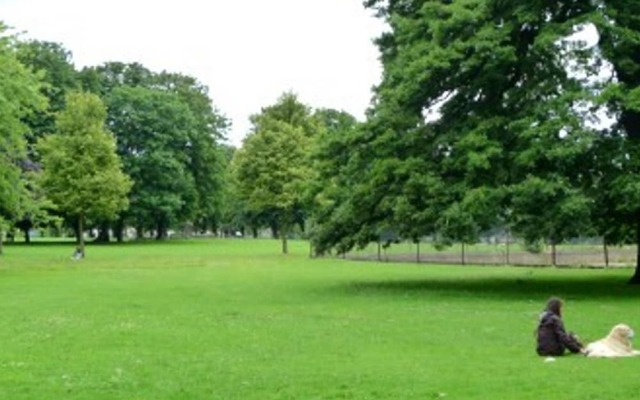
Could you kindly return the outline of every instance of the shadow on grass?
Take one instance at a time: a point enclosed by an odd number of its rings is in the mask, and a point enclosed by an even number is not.
[[[354,282],[341,286],[339,290],[355,295],[367,295],[394,296],[409,295],[430,297],[436,295],[459,297],[467,297],[472,296],[481,298],[514,299],[546,298],[552,296],[559,296],[564,298],[613,299],[640,299],[640,286],[627,284],[629,278],[625,276],[559,277],[555,278],[530,276],[525,278],[503,277],[473,278],[451,278],[381,281],[368,281]]]

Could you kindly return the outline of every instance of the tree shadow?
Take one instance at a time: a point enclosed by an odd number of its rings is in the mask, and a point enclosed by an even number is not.
[[[357,281],[344,284],[338,289],[352,295],[362,295],[397,296],[409,294],[416,296],[430,297],[436,294],[457,297],[464,297],[475,296],[480,298],[511,299],[517,299],[546,298],[552,296],[559,296],[564,298],[613,299],[640,299],[640,286],[627,284],[629,278],[623,276],[559,277],[555,278],[530,276],[522,278],[507,277],[467,278],[446,278],[410,280],[370,281]]]

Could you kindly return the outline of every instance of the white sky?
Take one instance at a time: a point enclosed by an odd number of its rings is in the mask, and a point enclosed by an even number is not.
[[[107,61],[138,62],[153,71],[180,72],[194,77],[207,86],[214,105],[233,122],[233,126],[228,134],[231,144],[239,145],[250,127],[248,116],[259,112],[262,107],[273,104],[282,93],[289,91],[296,93],[301,101],[314,108],[325,107],[347,111],[361,120],[371,98],[371,87],[379,82],[381,73],[377,50],[372,41],[383,29],[383,24],[362,6],[362,0],[190,0],[175,1],[163,0],[0,0],[0,20],[29,38],[60,43],[73,54],[73,60],[77,69],[89,65],[98,65]]]

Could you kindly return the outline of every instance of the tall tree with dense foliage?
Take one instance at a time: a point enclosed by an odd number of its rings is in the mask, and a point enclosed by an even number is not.
[[[122,157],[124,168],[135,182],[131,192],[130,208],[127,213],[131,222],[140,236],[144,230],[155,230],[157,239],[167,238],[169,227],[178,222],[191,220],[195,214],[197,193],[193,176],[188,169],[190,140],[196,127],[193,115],[185,104],[173,93],[141,87],[122,86],[113,90],[108,99],[110,129],[117,133],[118,143],[118,154]]]
[[[7,36],[5,26],[0,23],[0,192],[0,253],[2,253],[2,236],[7,227],[6,221],[16,222],[21,213],[20,207],[21,199],[25,193],[24,183],[21,178],[22,166],[26,159],[26,137],[29,132],[29,128],[24,122],[25,118],[44,109],[46,105],[46,100],[40,93],[41,82],[38,76],[21,63],[17,57],[15,37]]]
[[[123,157],[126,172],[135,177],[136,184],[132,192],[132,204],[127,215],[123,215],[115,230],[116,234],[120,239],[125,217],[137,228],[139,235],[145,230],[154,230],[158,239],[166,238],[169,227],[179,224],[193,224],[199,231],[216,230],[219,223],[222,206],[222,184],[226,166],[224,152],[219,143],[223,138],[228,125],[226,118],[213,106],[208,94],[208,88],[192,77],[170,72],[154,73],[138,63],[130,64],[112,62],[96,67],[85,68],[80,73],[80,79],[84,88],[102,96],[108,105],[108,119],[110,128],[119,139],[118,153]],[[150,161],[157,158],[163,160],[155,170]],[[145,200],[137,194],[139,189],[151,195]],[[156,173],[167,179],[156,179]]]
[[[277,225],[277,232],[282,241],[282,253],[288,253],[287,239],[295,223],[300,220],[300,215],[303,211],[303,207],[306,185],[311,175],[309,156],[314,124],[311,118],[310,108],[299,102],[294,94],[288,93],[280,98],[276,104],[263,109],[261,113],[253,117],[254,131],[244,140],[242,148],[236,152],[234,162],[235,177],[239,200],[246,206],[249,213],[255,215],[269,215]]]
[[[61,211],[77,220],[78,243],[80,251],[84,255],[84,236],[86,218],[112,219],[128,206],[127,196],[132,183],[129,177],[123,173],[121,160],[116,153],[116,144],[114,136],[105,128],[106,110],[101,100],[95,95],[78,92],[68,94],[65,109],[56,116],[56,132],[41,139],[38,143],[38,149],[42,156],[42,185],[49,197]]]
[[[213,105],[208,93],[208,88],[200,83],[195,78],[180,74],[163,72],[157,75],[155,79],[161,87],[170,92],[174,93],[185,103],[192,113],[195,125],[193,130],[187,131],[189,135],[189,144],[187,148],[188,158],[186,166],[192,175],[194,180],[197,194],[195,207],[194,224],[198,230],[203,231],[211,230],[216,231],[219,226],[221,217],[223,196],[223,185],[226,167],[228,163],[224,148],[220,144],[229,125],[227,120]]]
[[[388,22],[391,29],[378,39],[384,70],[383,80],[375,91],[375,100],[366,124],[354,140],[350,164],[357,165],[351,176],[351,193],[329,218],[337,235],[319,238],[319,250],[347,243],[346,247],[365,244],[389,228],[405,239],[433,235],[446,243],[452,241],[473,242],[483,230],[500,225],[509,226],[530,242],[544,240],[554,244],[593,229],[592,166],[594,147],[600,140],[600,131],[587,123],[584,106],[593,103],[594,93],[585,83],[588,79],[571,73],[571,64],[588,62],[587,52],[566,39],[579,27],[603,9],[593,2],[515,2],[472,0],[462,2],[370,0],[364,2]]]
[[[359,239],[351,243],[362,245],[382,231],[392,229],[401,237],[412,238],[436,234],[443,240],[473,241],[482,228],[498,219],[498,206],[504,199],[504,186],[510,184],[509,175],[512,164],[508,158],[514,151],[516,136],[508,127],[508,120],[526,114],[519,106],[524,103],[525,88],[536,87],[528,71],[518,69],[525,62],[535,63],[545,55],[532,51],[535,33],[530,37],[519,34],[518,13],[507,14],[511,20],[490,13],[489,2],[479,1],[460,2],[421,1],[395,2],[368,1],[369,7],[376,7],[393,29],[378,40],[385,71],[383,81],[376,90],[376,101],[359,140],[361,163],[366,166],[349,201],[352,209],[362,209],[362,219],[344,224],[347,235]],[[507,95],[506,91],[516,86],[524,89]]]
[[[601,62],[597,65],[609,64],[612,77],[606,82],[602,91],[602,97],[610,112],[614,114],[616,122],[612,128],[600,141],[604,150],[598,160],[604,165],[604,172],[614,173],[598,180],[601,184],[596,196],[601,199],[600,206],[601,225],[603,234],[609,234],[612,244],[623,244],[633,240],[637,245],[636,268],[630,283],[640,284],[640,183],[640,114],[640,3],[632,0],[606,1],[595,2],[599,7],[590,20],[596,25],[600,34],[599,47],[594,50],[594,58]]]
[[[311,231],[312,243],[329,241],[331,237],[340,236],[339,232],[334,231],[336,227],[332,222],[332,216],[338,214],[337,209],[343,204],[350,194],[352,187],[350,177],[354,175],[350,169],[352,163],[354,152],[353,140],[356,136],[359,125],[355,117],[345,112],[332,109],[318,109],[314,114],[314,118],[320,123],[320,130],[312,144],[311,155],[312,168],[315,176],[310,181],[308,187],[308,201],[312,210]],[[337,246],[340,252],[342,246]]]
[[[51,212],[50,202],[42,195],[35,180],[31,179],[38,171],[39,157],[34,147],[38,139],[55,131],[55,115],[64,108],[66,94],[70,91],[78,88],[77,73],[72,62],[71,52],[65,49],[61,44],[50,42],[34,40],[18,41],[17,50],[18,58],[22,63],[41,76],[43,82],[40,91],[48,100],[48,107],[31,114],[23,119],[30,129],[27,138],[28,159],[23,165],[23,181],[27,183],[22,210],[22,214],[16,223],[16,227],[22,230],[26,243],[30,242],[30,230],[37,226],[45,226],[58,219]]]

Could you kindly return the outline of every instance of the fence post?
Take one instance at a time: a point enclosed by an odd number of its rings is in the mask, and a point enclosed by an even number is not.
[[[466,265],[465,262],[465,244],[463,241],[461,244],[461,257],[462,265]]]
[[[509,265],[510,263],[510,229],[507,229],[506,235],[507,233],[506,240],[506,264]]]

